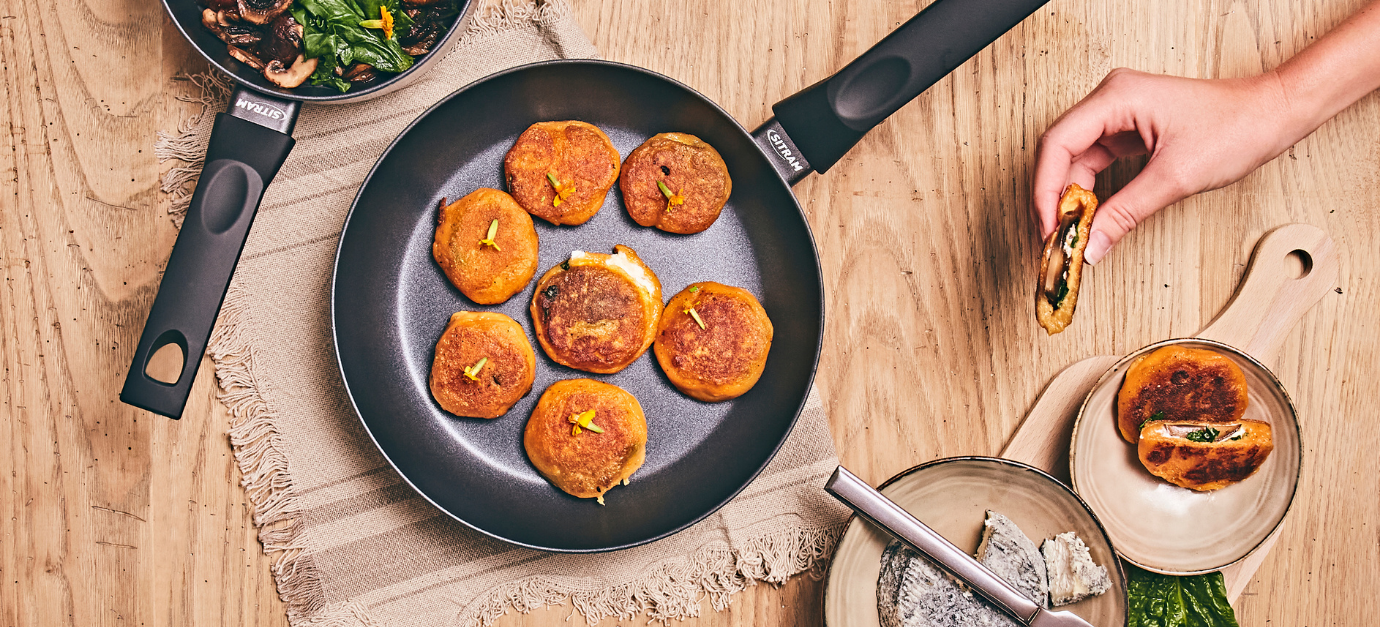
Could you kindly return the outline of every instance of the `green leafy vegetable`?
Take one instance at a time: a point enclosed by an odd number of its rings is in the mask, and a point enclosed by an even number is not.
[[[1217,429],[1210,427],[1205,427],[1202,429],[1190,432],[1185,435],[1185,438],[1191,441],[1207,443],[1208,442],[1214,442],[1220,433]]]
[[[1065,279],[1061,282],[1057,297],[1051,304],[1054,309],[1058,309],[1068,294],[1069,290],[1067,279]]]
[[[1149,417],[1140,424],[1139,429],[1143,430],[1148,423],[1153,421],[1164,420],[1164,411],[1156,411]]]
[[[1239,627],[1233,611],[1227,600],[1223,577],[1220,572],[1184,577],[1167,576],[1149,572],[1128,564],[1128,593],[1129,615],[1128,627]]]
[[[313,84],[333,86],[342,92],[348,91],[350,82],[335,74],[336,68],[344,69],[357,62],[368,64],[381,71],[395,73],[404,71],[413,65],[413,58],[404,51],[397,38],[398,33],[406,33],[414,23],[401,9],[400,0],[296,0],[292,9],[293,17],[304,27],[304,53],[306,57],[319,59],[317,67],[311,78]],[[371,23],[382,18],[382,7],[386,7],[393,20],[393,35],[387,37],[382,30],[364,28],[361,23]]]

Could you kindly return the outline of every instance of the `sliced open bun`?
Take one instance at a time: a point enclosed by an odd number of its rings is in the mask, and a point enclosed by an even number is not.
[[[1038,322],[1050,335],[1061,332],[1070,324],[1074,313],[1081,284],[1084,256],[1090,233],[1090,228],[1098,202],[1094,193],[1071,183],[1061,198],[1059,205],[1060,225],[1045,243],[1036,292],[1036,312]]]

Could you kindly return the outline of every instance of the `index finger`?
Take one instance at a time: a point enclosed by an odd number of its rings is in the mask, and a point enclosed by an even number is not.
[[[1130,129],[1115,113],[1115,106],[1100,96],[1100,91],[1095,91],[1053,123],[1041,138],[1036,151],[1036,163],[1032,193],[1032,199],[1043,238],[1047,238],[1058,226],[1057,208],[1059,200],[1064,190],[1071,181],[1074,162],[1097,144],[1102,139]],[[1091,188],[1091,180],[1085,186]]]

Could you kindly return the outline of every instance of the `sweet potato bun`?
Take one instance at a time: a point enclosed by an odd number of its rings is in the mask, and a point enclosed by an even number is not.
[[[628,479],[644,463],[647,432],[645,416],[636,398],[617,386],[589,379],[557,381],[546,389],[536,405],[524,430],[524,447],[530,461],[545,478],[558,488],[578,498],[596,498],[602,505],[604,493]]]
[[[585,223],[599,211],[609,190],[619,176],[620,156],[605,133],[593,125],[579,121],[556,121],[535,123],[521,134],[504,159],[505,174],[509,192],[523,208],[531,214],[558,225],[576,225]]]
[[[1258,470],[1274,449],[1270,424],[1252,420],[1242,420],[1234,422],[1178,421],[1166,420],[1150,422],[1141,430],[1138,452],[1142,464],[1153,474],[1181,487],[1199,491],[1215,490],[1246,479]]]
[[[759,302],[746,290],[713,282],[700,282],[691,285],[674,296],[662,314],[653,350],[660,365],[673,385],[687,395],[703,401],[718,402],[742,396],[756,384],[764,369],[773,337],[773,325]]]
[[[684,133],[663,133],[654,136],[630,153],[623,165],[619,182],[627,212],[638,224],[680,234],[698,233],[706,229],[716,221],[732,190],[732,182],[725,162],[716,150],[696,136]]]
[[[1180,422],[1231,422],[1241,419],[1247,405],[1247,383],[1241,370],[1229,357],[1210,350],[1169,345],[1142,356],[1128,368],[1117,401],[1118,426],[1124,439],[1131,443],[1137,443],[1144,423],[1165,420]]]
[[[446,411],[462,417],[495,418],[502,415],[531,390],[535,374],[535,354],[521,326],[508,316],[499,313],[462,311],[453,314],[437,345],[429,379],[429,387],[434,398]]]
[[[641,356],[653,342],[661,312],[661,285],[656,276],[632,249],[619,244],[612,255],[574,251],[568,260],[548,270],[538,282],[530,309],[537,338],[544,351],[557,363],[588,372],[607,374],[618,372]]]
[[[1076,306],[1081,283],[1085,250],[1089,240],[1091,223],[1099,201],[1093,193],[1075,184],[1070,184],[1059,202],[1060,225],[1045,243],[1036,293],[1037,321],[1051,335],[1062,332],[1071,322]]]
[[[502,303],[525,287],[535,274],[538,256],[538,239],[531,217],[508,194],[498,190],[482,188],[440,209],[432,250],[433,256],[451,283],[473,302],[485,305]]]

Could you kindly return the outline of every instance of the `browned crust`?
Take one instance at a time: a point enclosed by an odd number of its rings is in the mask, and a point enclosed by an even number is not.
[[[759,302],[746,290],[713,282],[700,282],[691,285],[674,296],[663,313],[653,349],[659,363],[672,384],[688,396],[707,402],[718,402],[742,396],[756,384],[764,370],[774,333],[773,325]],[[706,326],[702,328],[687,311],[690,307]]]
[[[624,162],[619,180],[625,206],[629,214],[638,224],[680,234],[698,233],[706,229],[716,221],[731,193],[732,183],[725,161],[714,148],[696,136],[684,133],[663,133],[653,136],[633,151]],[[657,184],[660,180],[673,192],[684,197],[685,203],[672,207]]]
[[[434,258],[452,284],[475,303],[487,305],[502,303],[525,287],[535,274],[538,257],[538,238],[531,218],[511,196],[499,190],[481,188],[455,202],[440,208],[432,249]],[[499,248],[481,244],[493,220],[499,220],[494,241]]]
[[[1084,252],[1089,241],[1091,224],[1099,201],[1094,194],[1076,184],[1071,184],[1060,199],[1059,212],[1061,216],[1082,208],[1084,212],[1078,224],[1078,237],[1068,264],[1068,292],[1057,309],[1049,302],[1043,288],[1052,252],[1063,243],[1054,241],[1059,238],[1057,230],[1045,243],[1040,268],[1037,278],[1036,303],[1037,322],[1051,335],[1062,332],[1071,322],[1076,307],[1084,264]]]
[[[521,134],[503,160],[508,189],[518,204],[531,214],[558,225],[576,225],[585,223],[599,211],[609,190],[619,176],[620,156],[607,135],[593,125],[579,121],[555,121],[535,123]],[[550,172],[563,184],[574,184],[576,191],[557,206],[552,205],[557,193],[546,177]]]
[[[429,379],[429,387],[434,398],[446,411],[462,417],[495,418],[502,415],[531,390],[535,374],[535,354],[521,326],[508,316],[499,313],[462,311],[453,314],[437,345]],[[475,365],[483,358],[488,358],[475,381],[465,376],[464,369]]]
[[[652,270],[629,247],[617,245],[614,254],[622,253],[629,261],[643,269],[651,284],[651,290],[643,287],[623,269],[609,263],[613,255],[598,253],[587,253],[551,268],[539,279],[530,309],[538,342],[551,359],[563,365],[592,373],[609,374],[620,371],[641,356],[652,345],[661,311],[661,285]]]
[[[1227,423],[1200,421],[1177,421],[1168,420],[1151,422],[1142,430],[1138,447],[1138,455],[1143,465],[1153,474],[1181,487],[1202,491],[1216,490],[1248,478],[1260,468],[1274,448],[1270,425],[1261,421],[1243,420]],[[1197,429],[1207,427],[1230,431],[1238,424],[1245,426],[1248,432],[1238,440],[1226,440],[1218,442],[1197,442],[1169,433],[1169,426],[1182,426]]]
[[[1127,370],[1124,382],[1118,393],[1117,408],[1118,424],[1122,437],[1132,443],[1136,443],[1142,430],[1141,424],[1153,420],[1220,422],[1238,421],[1244,414],[1248,401],[1246,380],[1239,366],[1228,357],[1211,350],[1171,345],[1156,350],[1137,359]]]
[[[632,475],[644,463],[648,429],[642,408],[634,396],[617,386],[588,379],[557,381],[548,388],[538,401],[524,430],[524,447],[529,459],[541,474],[556,487],[578,498],[597,498]],[[593,424],[604,431],[600,434],[586,428],[574,435],[569,417],[594,409]]]

